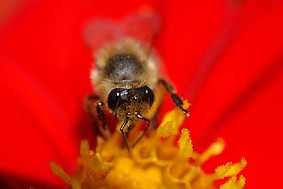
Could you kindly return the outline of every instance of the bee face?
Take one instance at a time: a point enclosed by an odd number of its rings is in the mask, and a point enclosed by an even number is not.
[[[110,111],[114,113],[119,118],[122,111],[122,107],[126,107],[123,111],[133,110],[139,108],[148,110],[150,103],[144,103],[146,102],[150,102],[150,100],[145,99],[148,91],[153,92],[157,83],[158,78],[157,61],[156,55],[154,53],[148,54],[145,49],[141,45],[140,43],[132,39],[127,39],[110,45],[99,52],[96,57],[96,65],[91,74],[91,80],[95,90],[101,98],[101,100],[107,104]],[[125,95],[124,98],[127,98],[127,103],[125,102],[124,105],[117,106],[113,104],[109,98],[114,92]],[[145,108],[141,107],[144,104]],[[120,103],[125,101],[121,99],[122,101]]]
[[[108,96],[108,107],[114,112],[115,112],[118,119],[121,118],[125,118],[127,114],[135,115],[136,114],[142,114],[146,112],[151,106],[154,100],[154,95],[152,90],[148,87],[147,86],[143,86],[143,87],[127,89],[123,88],[116,88],[112,90]]]
[[[129,114],[133,115],[136,113],[145,114],[149,110],[154,99],[153,91],[155,87],[158,77],[155,57],[153,54],[149,55],[139,42],[128,39],[113,44],[101,51],[96,58],[97,58],[97,65],[94,71],[95,75],[93,84],[98,94],[104,102],[108,105],[108,109],[120,120],[125,119],[125,115]]]

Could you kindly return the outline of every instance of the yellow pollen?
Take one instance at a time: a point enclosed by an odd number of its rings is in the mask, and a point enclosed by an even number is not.
[[[214,173],[206,173],[201,166],[211,157],[221,154],[225,147],[224,140],[219,139],[208,147],[203,153],[199,154],[193,150],[193,144],[191,139],[189,130],[184,128],[180,129],[185,118],[182,112],[176,108],[166,114],[158,129],[149,131],[148,136],[143,138],[129,153],[124,146],[121,134],[117,131],[106,141],[97,136],[97,145],[95,149],[91,150],[86,140],[81,141],[80,154],[76,171],[71,176],[64,171],[65,170],[54,162],[50,162],[50,166],[55,175],[59,176],[67,185],[74,189],[158,189],[208,189],[212,188],[231,189],[242,189],[245,185],[245,177],[240,174],[247,164],[244,158],[238,163],[227,163],[216,168]],[[138,136],[141,132],[137,129],[130,134]],[[221,185],[217,186],[215,182],[220,180]],[[186,108],[190,105],[185,102],[184,107]],[[176,145],[175,138],[179,138]]]

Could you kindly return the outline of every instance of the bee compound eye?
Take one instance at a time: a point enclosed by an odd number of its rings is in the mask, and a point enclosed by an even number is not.
[[[144,100],[148,102],[150,105],[150,107],[153,103],[154,99],[154,94],[152,90],[147,86],[144,86],[140,88],[140,89],[144,96]]]
[[[116,88],[114,89],[109,93],[108,98],[108,106],[110,109],[114,111],[118,106],[120,106],[121,102],[122,104],[123,102],[127,97],[128,92],[127,89],[120,88]]]

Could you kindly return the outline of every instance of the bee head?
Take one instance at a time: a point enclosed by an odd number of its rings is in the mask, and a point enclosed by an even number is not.
[[[130,113],[132,115],[137,114],[135,113],[141,114],[146,113],[149,109],[153,103],[154,99],[154,95],[152,90],[147,86],[141,86],[143,87],[127,89],[125,88],[116,88],[111,91],[108,96],[108,107],[115,113],[117,118],[122,119],[126,117],[126,115]]]

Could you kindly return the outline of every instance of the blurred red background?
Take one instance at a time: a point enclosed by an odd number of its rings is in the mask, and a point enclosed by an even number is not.
[[[119,19],[146,6],[151,7],[160,14],[163,22],[162,29],[154,45],[162,58],[169,77],[178,90],[179,94],[191,102],[191,116],[184,125],[190,129],[196,151],[201,151],[218,137],[224,138],[227,143],[226,151],[221,155],[207,162],[206,169],[211,172],[215,166],[229,161],[238,162],[242,156],[248,160],[248,165],[244,172],[247,179],[246,188],[277,188],[281,187],[279,179],[283,172],[282,145],[283,69],[283,2],[279,0],[264,0],[168,1],[145,0],[141,1],[107,1],[75,0],[65,1],[5,0],[0,3],[0,99],[1,104],[0,143],[0,181],[3,188],[24,188],[29,186],[45,188],[63,187],[61,180],[52,174],[49,168],[49,161],[54,160],[69,172],[74,169],[79,148],[79,141],[84,138],[93,139],[91,123],[83,108],[82,101],[84,96],[92,92],[89,80],[89,73],[92,62],[91,52],[86,48],[82,35],[85,23],[91,18],[106,17]]]

